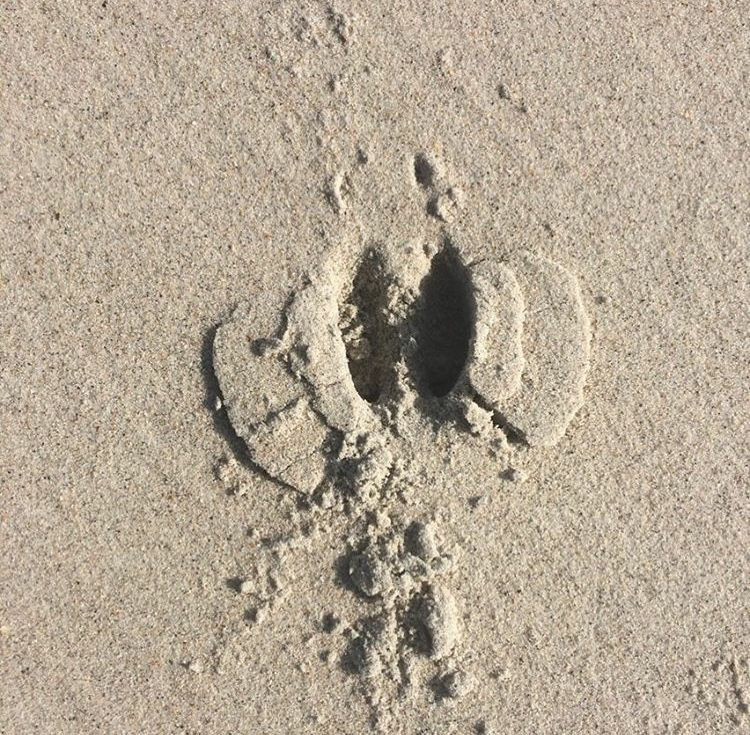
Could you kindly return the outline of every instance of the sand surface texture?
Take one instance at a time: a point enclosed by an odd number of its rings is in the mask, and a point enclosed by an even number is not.
[[[2,735],[107,733],[480,735],[598,733],[750,733],[750,497],[748,395],[750,379],[750,3],[248,3],[105,2],[5,3],[0,14],[0,726]]]

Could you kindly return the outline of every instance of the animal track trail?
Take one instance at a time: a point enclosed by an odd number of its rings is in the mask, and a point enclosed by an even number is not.
[[[381,725],[393,716],[415,680],[439,682],[439,696],[459,696],[470,677],[461,667],[459,601],[454,598],[454,553],[435,544],[435,527],[420,517],[416,545],[413,536],[415,512],[410,503],[431,498],[445,505],[444,489],[415,486],[405,462],[419,463],[419,454],[409,437],[426,437],[440,425],[457,435],[468,430],[481,441],[500,441],[506,460],[516,445],[551,446],[561,439],[582,402],[589,357],[590,327],[575,277],[562,266],[542,256],[521,250],[506,260],[467,260],[460,234],[433,222],[431,247],[401,238],[358,236],[358,245],[330,252],[271,317],[261,317],[244,304],[215,332],[213,364],[227,414],[250,459],[268,476],[299,493],[299,505],[330,525],[340,514],[350,530],[347,556],[348,584],[368,608],[353,626],[342,664],[362,678],[365,693]],[[413,160],[414,185],[425,195],[426,212],[443,223],[459,218],[461,199],[437,157],[418,153]],[[421,452],[431,452],[430,441],[421,443]]]
[[[575,278],[559,264],[527,252],[518,253],[507,264],[487,260],[467,266],[453,243],[446,239],[430,260],[415,258],[412,267],[424,272],[416,293],[405,287],[382,248],[370,245],[355,261],[340,265],[334,257],[323,263],[293,295],[275,324],[269,324],[263,336],[248,333],[248,310],[242,308],[218,330],[214,344],[214,365],[232,426],[245,443],[252,459],[272,476],[304,493],[311,493],[329,477],[330,448],[341,444],[343,437],[382,431],[402,403],[427,405],[441,399],[470,400],[493,415],[496,424],[533,447],[555,445],[581,405],[589,357],[590,328]]]

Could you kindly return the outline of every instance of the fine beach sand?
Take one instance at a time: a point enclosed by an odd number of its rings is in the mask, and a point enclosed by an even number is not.
[[[750,734],[750,310],[750,3],[427,3],[305,2],[3,3],[0,16],[0,727],[1,735],[114,733],[483,735],[567,733]]]

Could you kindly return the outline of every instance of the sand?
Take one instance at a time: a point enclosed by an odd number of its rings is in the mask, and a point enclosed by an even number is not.
[[[750,733],[749,245],[750,4],[534,3],[140,3],[6,4],[0,16],[0,468],[0,734],[89,733],[325,734]]]

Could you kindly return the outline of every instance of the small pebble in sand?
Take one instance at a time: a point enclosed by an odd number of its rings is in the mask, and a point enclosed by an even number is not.
[[[463,191],[457,187],[451,187],[445,192],[440,194],[431,201],[430,206],[430,210],[431,214],[445,222],[450,223],[459,215],[460,211],[463,207],[464,199]]]
[[[225,456],[218,461],[214,469],[217,478],[223,483],[227,485],[231,484],[235,477],[237,470],[237,464],[234,458]]]
[[[336,494],[333,487],[330,486],[323,489],[320,493],[318,499],[318,503],[321,509],[326,510],[332,509],[336,504]]]
[[[523,483],[528,478],[527,473],[523,469],[519,468],[510,467],[502,472],[501,475],[502,478],[515,483]]]
[[[439,556],[439,551],[437,541],[437,525],[433,522],[424,523],[416,522],[410,528],[407,533],[413,552],[425,562],[429,562]]]
[[[198,660],[193,660],[188,663],[187,667],[190,672],[195,674],[199,674],[203,673],[204,669],[203,664]]]
[[[459,669],[450,672],[441,678],[440,683],[444,695],[450,698],[455,699],[462,698],[471,692],[474,687],[473,677],[467,672]]]
[[[475,510],[487,504],[488,501],[487,496],[481,495],[477,495],[469,498],[468,502],[472,510]]]
[[[489,439],[493,434],[495,429],[492,419],[492,413],[480,407],[474,401],[468,400],[462,405],[464,416],[472,435]]]
[[[239,588],[239,592],[244,595],[251,594],[255,589],[255,585],[253,581],[246,579],[241,582]]]
[[[336,213],[342,214],[347,211],[347,198],[351,191],[350,181],[344,172],[338,172],[331,180],[329,186],[329,199]]]
[[[377,557],[371,549],[360,554],[356,554],[350,559],[349,566],[350,577],[357,588],[365,595],[369,597],[376,596],[392,588],[392,581],[390,572],[384,561]]]
[[[246,620],[250,623],[260,624],[263,623],[267,616],[267,606],[262,604],[263,605],[249,609],[246,614]]]
[[[454,597],[448,590],[439,585],[433,585],[421,605],[421,618],[427,634],[429,643],[429,657],[434,660],[440,660],[449,654],[455,646],[458,636],[458,612]]]

